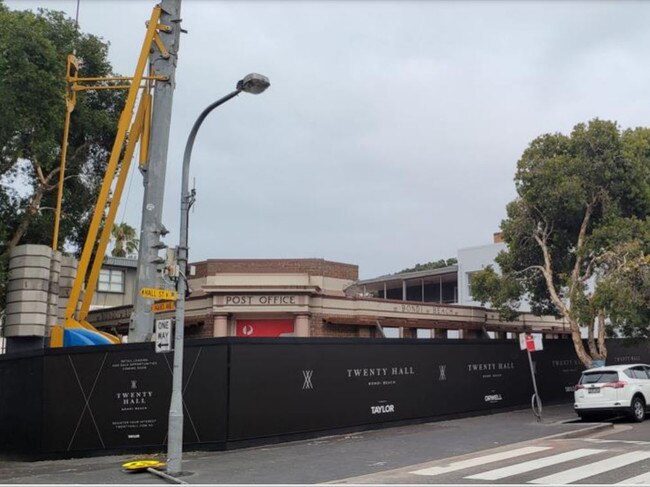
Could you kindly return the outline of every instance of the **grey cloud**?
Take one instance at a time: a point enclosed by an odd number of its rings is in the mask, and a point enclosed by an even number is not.
[[[487,243],[505,215],[505,204],[514,197],[513,176],[517,159],[530,140],[543,132],[566,131],[578,122],[596,117],[616,119],[624,126],[645,125],[648,117],[644,104],[650,73],[645,53],[650,37],[647,27],[650,5],[645,2],[381,1],[341,2],[183,1],[184,27],[189,30],[181,45],[169,157],[165,221],[170,230],[169,243],[177,239],[180,160],[188,131],[202,107],[231,90],[240,77],[253,70],[270,76],[272,87],[260,97],[242,95],[222,107],[206,121],[195,146],[192,175],[196,177],[199,199],[191,219],[191,257],[321,257],[359,264],[363,278],[390,272],[424,261],[454,256],[457,248]],[[152,1],[81,0],[81,26],[111,41],[111,59],[119,72],[132,70]],[[142,184],[136,175],[126,211],[126,220],[138,225]],[[50,1],[46,6],[74,12],[75,0]],[[6,2],[12,8],[31,8],[38,3],[24,0]]]

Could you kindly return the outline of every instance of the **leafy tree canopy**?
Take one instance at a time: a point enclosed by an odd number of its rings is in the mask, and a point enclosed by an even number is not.
[[[499,275],[491,267],[475,275],[471,285],[472,296],[500,310],[504,318],[512,317],[523,295],[530,301],[534,313],[561,316],[569,322],[577,355],[587,367],[593,360],[606,358],[605,334],[606,324],[630,336],[648,336],[650,286],[648,281],[650,241],[650,128],[620,129],[615,122],[594,119],[588,123],[576,125],[570,134],[545,134],[532,141],[518,162],[515,178],[517,198],[507,205],[507,218],[500,224],[507,247],[495,260],[502,271]],[[581,327],[587,327],[587,352],[581,339]]]
[[[82,61],[79,76],[111,76],[112,68],[107,58],[108,45],[95,36],[78,32],[73,20],[66,18],[62,12],[40,10],[36,13],[28,11],[12,11],[0,3],[0,89],[0,175],[2,188],[0,202],[0,225],[5,236],[0,243],[0,253],[6,253],[10,247],[19,243],[51,244],[58,175],[65,108],[65,82],[66,56],[74,51]],[[114,138],[118,118],[123,105],[124,93],[109,90],[80,92],[71,120],[60,242],[79,246],[83,242],[88,216],[92,209]]]
[[[421,264],[417,264],[411,268],[407,268],[402,270],[397,273],[398,274],[428,270],[442,268],[457,264],[457,259],[453,258],[447,259],[442,259]]]
[[[41,9],[37,12],[11,10],[0,1],[0,118],[0,268],[4,270],[9,250],[20,243],[51,244],[65,109],[65,75],[67,55],[74,52],[81,61],[79,76],[111,76],[113,71],[108,60],[108,45],[96,36],[79,32],[74,22],[62,13]],[[110,90],[80,92],[71,119],[62,217],[59,240],[61,247],[66,244],[79,249],[82,244],[114,138],[118,119],[123,105],[124,93]],[[4,281],[0,278],[0,296]]]

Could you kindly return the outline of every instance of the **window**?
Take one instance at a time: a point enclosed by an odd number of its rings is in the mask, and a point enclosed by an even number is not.
[[[477,272],[478,271],[471,271],[473,272],[468,272],[466,273],[467,291],[468,300],[473,301],[474,299],[471,292],[471,284],[473,280],[474,276]]]
[[[605,371],[601,372],[595,372],[583,373],[579,383],[582,384],[607,383],[614,382],[618,381],[618,373],[614,371]]]
[[[418,338],[427,339],[432,337],[431,329],[425,328],[418,328],[416,331],[416,337]]]
[[[124,293],[124,271],[117,269],[101,269],[98,284],[98,291],[102,292],[119,293]]]
[[[634,367],[625,371],[626,375],[627,375],[633,378],[647,380],[648,376],[644,367],[638,366],[640,367]]]
[[[397,327],[384,327],[383,329],[385,337],[388,338],[400,338],[400,329]]]

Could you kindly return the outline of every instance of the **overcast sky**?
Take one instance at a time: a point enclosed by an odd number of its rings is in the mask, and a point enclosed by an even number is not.
[[[650,2],[382,1],[183,1],[183,27],[189,31],[181,40],[168,163],[164,223],[172,231],[165,240],[170,246],[177,243],[179,222],[180,162],[186,138],[195,118],[205,106],[233,89],[237,80],[251,71],[270,77],[271,89],[259,96],[243,94],[214,112],[203,126],[194,149],[191,169],[199,196],[190,221],[190,259],[223,258],[325,258],[359,265],[362,279],[397,271],[416,263],[456,256],[456,249],[490,243],[505,214],[505,205],[515,197],[513,177],[517,160],[531,139],[545,132],[568,131],[576,124],[596,117],[615,120],[623,127],[650,125]],[[153,1],[80,0],[80,28],[111,42],[109,57],[117,73],[132,74]],[[141,176],[136,172],[126,204],[117,217],[139,228],[142,193]],[[7,0],[11,8],[49,7],[75,15],[76,0],[45,1]]]

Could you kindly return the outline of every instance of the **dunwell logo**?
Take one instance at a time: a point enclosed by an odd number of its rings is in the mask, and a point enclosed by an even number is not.
[[[312,382],[313,370],[303,370],[302,372],[304,380],[302,388],[304,390],[310,389],[313,390],[314,388]]]
[[[392,404],[380,404],[383,402],[385,403],[386,401],[381,401],[379,405],[374,406],[370,406],[371,412],[371,414],[375,415],[376,414],[387,414],[394,413],[395,411],[395,406]]]
[[[494,404],[502,400],[502,396],[498,393],[497,394],[494,390],[489,394],[484,396],[484,400],[485,402]]]

